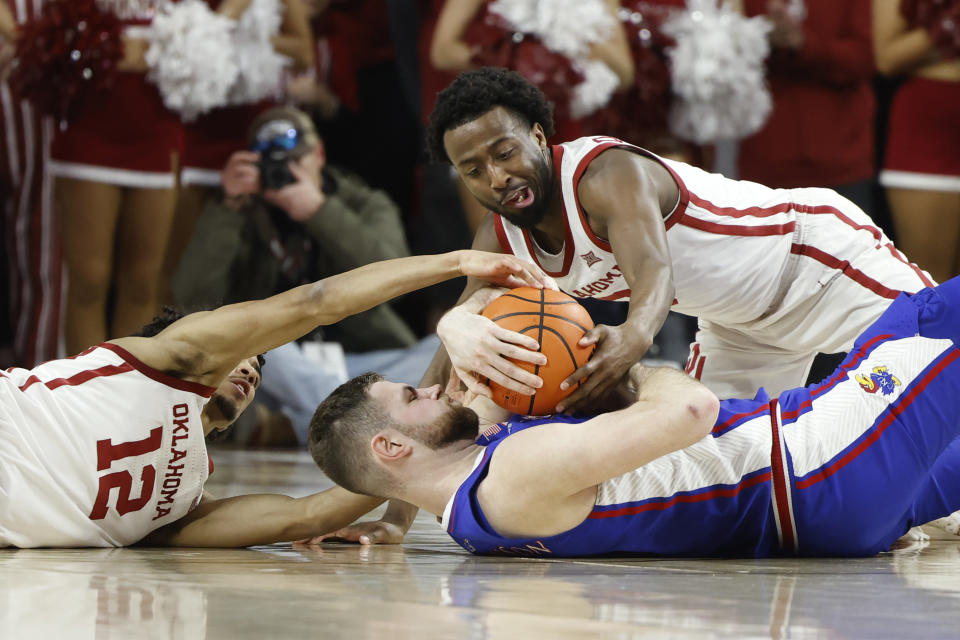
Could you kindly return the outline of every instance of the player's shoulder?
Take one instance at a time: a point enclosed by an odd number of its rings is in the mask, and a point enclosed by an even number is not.
[[[497,228],[498,224],[498,215],[492,211],[488,211],[476,229],[471,248],[475,250],[487,251],[497,253],[503,253],[504,249],[498,236]],[[502,221],[499,222],[502,228]]]
[[[634,181],[639,177],[644,177],[654,168],[658,166],[656,161],[642,154],[638,148],[627,146],[610,146],[600,150],[584,169],[580,181],[580,185],[600,184],[619,181]]]

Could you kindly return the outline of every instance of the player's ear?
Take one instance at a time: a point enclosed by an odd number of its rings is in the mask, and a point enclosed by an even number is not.
[[[534,123],[531,132],[541,149],[544,150],[548,148],[547,138],[542,127],[539,123]]]
[[[412,446],[408,438],[404,436],[397,431],[391,429],[381,431],[374,435],[371,441],[371,447],[375,456],[383,462],[388,463],[398,461],[412,453]]]

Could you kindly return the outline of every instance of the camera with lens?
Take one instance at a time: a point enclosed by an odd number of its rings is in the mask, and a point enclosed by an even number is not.
[[[260,180],[261,190],[276,190],[293,183],[297,181],[289,170],[288,162],[295,159],[287,150],[272,150],[267,152],[263,152],[257,164],[260,174]]]
[[[275,190],[296,182],[288,166],[289,162],[297,160],[302,154],[302,136],[294,122],[282,118],[265,122],[256,130],[250,149],[259,153],[260,157],[257,164],[260,174],[261,190]]]

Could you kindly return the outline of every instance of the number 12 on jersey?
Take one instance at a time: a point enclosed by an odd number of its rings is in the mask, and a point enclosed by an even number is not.
[[[142,509],[152,497],[156,475],[156,468],[152,465],[147,465],[142,468],[140,478],[141,486],[138,498],[132,499],[133,476],[126,470],[106,474],[99,477],[99,488],[95,502],[89,516],[92,521],[106,518],[111,490],[117,488],[116,510],[120,516]],[[159,450],[162,444],[162,427],[155,427],[145,439],[114,444],[110,438],[97,441],[97,471],[108,470],[114,461],[146,454]]]

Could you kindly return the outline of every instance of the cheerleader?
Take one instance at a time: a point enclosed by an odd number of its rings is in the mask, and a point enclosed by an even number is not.
[[[123,51],[110,89],[78,97],[70,120],[54,139],[49,168],[55,179],[56,204],[60,215],[67,279],[65,345],[70,354],[107,339],[130,334],[151,319],[157,311],[161,268],[174,214],[176,177],[183,137],[180,116],[170,108],[171,101],[156,83],[157,55],[170,57],[172,47],[156,47],[146,28],[156,26],[159,11],[172,4],[161,0],[96,0],[100,10],[114,13],[124,26]],[[223,0],[218,13],[227,18],[238,18],[250,0]],[[173,48],[190,49],[172,38]]]
[[[906,79],[893,98],[884,165],[879,182],[885,187],[896,229],[898,247],[941,283],[960,271],[960,109],[960,0],[873,0],[874,51],[878,70],[887,75],[902,75]]]

